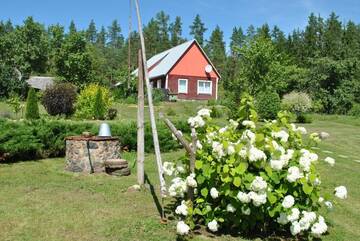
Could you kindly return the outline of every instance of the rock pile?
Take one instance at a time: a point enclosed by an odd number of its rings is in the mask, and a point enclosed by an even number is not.
[[[128,167],[128,163],[126,160],[122,159],[109,159],[104,162],[105,168],[106,173],[116,176],[126,176],[130,175],[130,168]]]

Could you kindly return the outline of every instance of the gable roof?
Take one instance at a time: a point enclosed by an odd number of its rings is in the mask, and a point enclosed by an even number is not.
[[[48,87],[52,86],[54,83],[54,78],[52,77],[47,77],[35,76],[31,76],[26,82],[33,88],[37,89],[44,90]]]
[[[212,66],[219,77],[220,75],[217,70],[201,47],[195,39],[188,41],[172,48],[162,52],[150,58],[147,62],[147,67],[149,70],[149,78],[151,79],[162,76],[166,75],[181,58],[192,45],[194,43],[197,45],[207,60]],[[137,69],[132,73],[137,76],[138,69]]]

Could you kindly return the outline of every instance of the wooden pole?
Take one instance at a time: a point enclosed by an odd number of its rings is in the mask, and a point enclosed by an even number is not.
[[[150,115],[150,119],[152,130],[153,139],[156,159],[158,168],[158,172],[160,181],[160,192],[162,197],[166,196],[166,186],[164,177],[163,172],[161,156],[158,137],[157,129],[155,119],[153,103],[152,96],[152,88],[150,84],[148,71],[147,66],[146,54],[145,47],[145,43],[142,28],[142,23],[140,13],[139,4],[139,0],[135,0],[135,4],[136,8],[138,23],[138,29],[140,38],[142,57],[144,68],[144,74],[147,90],[148,102]],[[162,215],[162,219],[164,216],[164,209],[162,208],[163,212]]]
[[[139,185],[144,185],[144,70],[143,66],[141,49],[139,49],[138,54],[138,99],[137,122],[137,180]]]

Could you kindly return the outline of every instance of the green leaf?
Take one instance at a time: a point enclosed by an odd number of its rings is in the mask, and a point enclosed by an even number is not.
[[[276,203],[277,199],[275,195],[274,195],[270,192],[268,192],[267,197],[270,203],[271,204],[272,204]]]
[[[266,173],[270,176],[272,175],[272,167],[271,169],[270,165],[266,165],[265,168]]]
[[[233,183],[236,187],[240,187],[241,183],[241,178],[239,177],[235,177],[233,181]]]
[[[195,163],[195,168],[197,169],[201,169],[203,165],[203,162],[200,160],[196,160]]]
[[[304,184],[303,184],[302,188],[305,194],[309,194],[308,195],[312,192],[313,189],[314,188],[306,183]]]
[[[204,183],[204,182],[206,179],[204,176],[200,175],[199,174],[196,178],[198,184],[200,184]]]
[[[205,186],[205,188],[201,189],[201,195],[206,198],[208,194],[208,190]]]
[[[235,168],[237,173],[240,174],[244,174],[246,170],[248,165],[246,164],[248,163],[242,162]]]
[[[229,166],[228,165],[224,165],[223,170],[224,173],[228,173],[229,171]]]

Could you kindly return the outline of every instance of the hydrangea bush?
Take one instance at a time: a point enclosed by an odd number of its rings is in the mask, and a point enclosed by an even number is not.
[[[176,227],[178,235],[187,235],[197,225],[206,225],[209,231],[216,232],[223,230],[235,230],[240,233],[259,232],[281,232],[286,231],[295,236],[300,235],[318,237],[327,232],[327,225],[325,219],[317,213],[322,204],[331,208],[333,201],[330,195],[321,196],[320,191],[321,182],[319,174],[316,169],[316,163],[321,161],[311,147],[317,144],[321,140],[317,134],[311,134],[305,143],[303,136],[307,134],[305,128],[296,126],[288,122],[288,114],[284,112],[278,114],[278,119],[261,125],[257,125],[257,115],[254,110],[251,97],[246,97],[242,99],[238,120],[229,120],[226,126],[220,127],[214,124],[211,119],[209,110],[203,109],[198,112],[197,116],[189,118],[189,124],[196,129],[198,141],[196,154],[195,173],[189,173],[189,156],[184,156],[176,163],[168,162],[164,163],[164,173],[173,177],[169,189],[169,195],[176,198],[178,205],[174,211],[179,220]],[[347,195],[347,190],[343,185],[335,189],[335,196],[343,200]],[[190,187],[195,189],[194,201],[188,198],[187,193]],[[327,157],[326,162],[333,165],[335,160]]]

